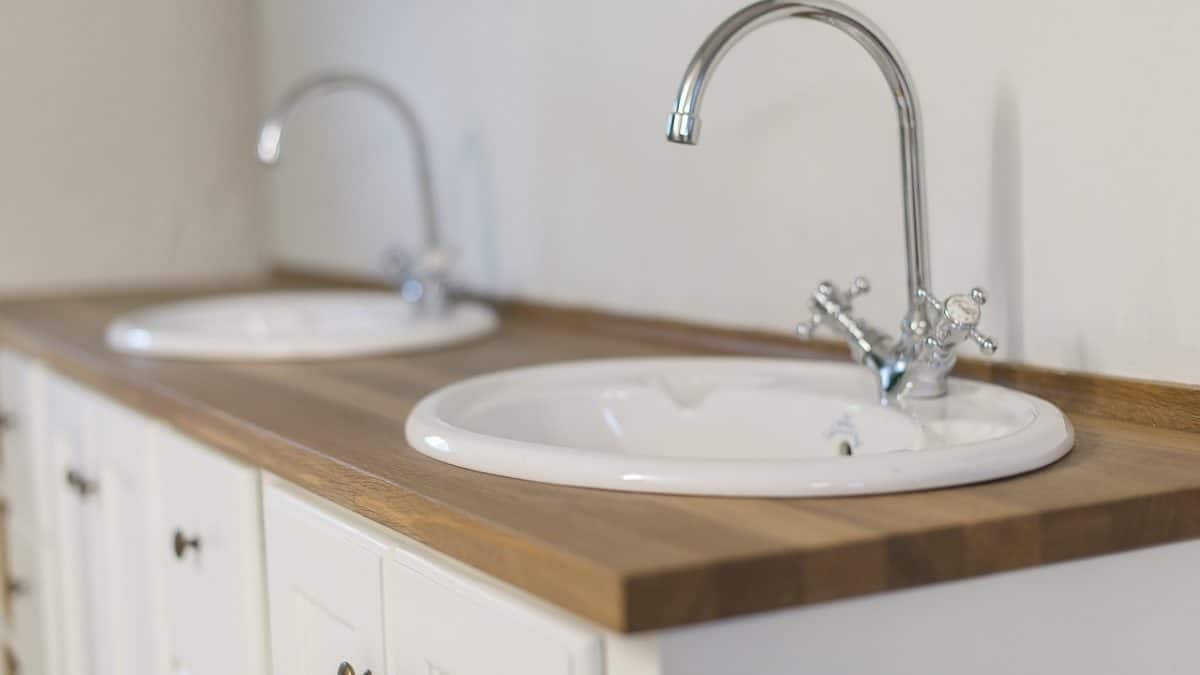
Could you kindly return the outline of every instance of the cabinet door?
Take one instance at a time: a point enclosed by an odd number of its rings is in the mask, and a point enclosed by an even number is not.
[[[386,646],[392,675],[602,675],[604,669],[603,644],[600,633],[588,625],[435,552],[414,544],[397,549],[394,559],[385,566]]]
[[[46,496],[39,488],[41,476],[37,462],[43,409],[41,405],[41,369],[36,363],[11,351],[2,351],[0,355],[0,419],[3,480],[5,499],[11,521],[16,522],[36,533],[45,529],[48,510],[42,503]]]
[[[383,620],[381,565],[388,548],[382,540],[270,479],[264,482],[265,523],[271,635],[271,653],[275,675],[337,675],[341,663],[346,662],[360,675],[366,672],[384,675]]]
[[[53,672],[46,662],[46,608],[43,598],[48,589],[38,563],[42,551],[37,539],[20,527],[8,530],[8,568],[5,581],[7,613],[9,618],[7,636],[12,660],[17,666],[17,671],[22,675],[49,675]]]
[[[172,431],[163,429],[157,436],[162,512],[161,524],[151,540],[165,575],[164,595],[170,666],[166,672],[182,675],[260,675],[267,672],[261,527],[257,471],[227,458]]]
[[[105,675],[158,675],[164,672],[164,636],[160,597],[161,579],[153,546],[158,505],[154,487],[154,456],[149,442],[152,424],[142,416],[102,397],[90,396],[86,401],[85,453],[93,457],[98,471],[94,497],[82,500],[82,508],[98,510],[100,537],[95,553],[102,558],[96,574],[83,573],[94,603],[93,629],[104,642],[95,646],[102,653],[93,655]]]
[[[72,383],[59,376],[48,373],[46,379],[47,410],[44,434],[50,461],[48,480],[53,492],[52,546],[56,554],[55,574],[62,608],[61,636],[59,642],[65,675],[88,675],[111,672],[106,635],[109,628],[102,620],[103,598],[103,579],[107,578],[102,549],[102,523],[96,498],[99,482],[99,459],[85,447],[84,419],[87,395]]]
[[[45,435],[53,464],[50,476],[56,476],[56,525],[52,544],[57,556],[57,573],[62,600],[62,637],[57,643],[65,661],[63,672],[73,675],[157,675],[163,671],[160,603],[156,594],[162,585],[152,562],[149,538],[157,507],[152,490],[152,460],[148,434],[150,425],[144,418],[56,375],[47,377],[47,408]]]

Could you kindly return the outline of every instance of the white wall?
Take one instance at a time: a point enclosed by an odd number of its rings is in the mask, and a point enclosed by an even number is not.
[[[256,213],[257,175],[251,152],[258,105],[254,8],[241,0],[131,0],[92,2],[9,0],[0,6],[0,293],[9,294],[65,288],[178,283],[248,275],[262,267],[261,230]]]
[[[295,78],[328,65],[357,68],[384,78],[413,98],[431,130],[441,202],[452,240],[463,250],[460,278],[472,287],[538,299],[787,331],[805,312],[805,296],[816,281],[868,272],[877,290],[860,307],[885,327],[897,321],[903,305],[903,254],[895,112],[875,64],[850,39],[825,26],[799,21],[769,27],[734,48],[712,82],[704,109],[705,141],[695,149],[666,144],[661,134],[682,70],[701,39],[742,0],[562,2],[465,0],[457,3],[313,0],[263,0],[265,86],[273,96]],[[1191,263],[1200,250],[1200,190],[1190,189],[1200,148],[1194,68],[1200,61],[1200,6],[1176,0],[1140,3],[1028,0],[1006,3],[855,0],[894,39],[914,73],[925,112],[935,291],[945,295],[981,283],[993,292],[984,325],[1001,341],[1003,358],[1132,376],[1200,383],[1200,316],[1191,308],[1200,280]],[[270,180],[271,253],[286,262],[370,272],[387,243],[414,240],[416,212],[406,142],[379,105],[345,93],[296,116],[285,163]]]

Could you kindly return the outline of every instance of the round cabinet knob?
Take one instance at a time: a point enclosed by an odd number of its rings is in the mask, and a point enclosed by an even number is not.
[[[174,533],[172,543],[174,553],[178,559],[183,559],[186,553],[190,549],[200,550],[200,541],[198,537],[194,537],[190,538],[185,535],[182,530],[178,529]]]
[[[4,584],[5,590],[8,595],[14,597],[24,596],[28,590],[28,585],[20,579],[9,577]]]
[[[340,663],[336,672],[336,675],[356,675],[356,671],[350,663],[346,662]],[[371,671],[367,670],[362,673],[362,675],[371,675]]]
[[[81,498],[85,497],[95,492],[97,488],[96,482],[86,479],[79,471],[73,469],[68,469],[65,474],[65,482],[76,491]]]

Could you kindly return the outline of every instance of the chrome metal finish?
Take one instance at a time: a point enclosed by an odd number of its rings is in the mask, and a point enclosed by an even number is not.
[[[97,483],[84,477],[82,473],[74,469],[68,469],[65,474],[65,480],[68,486],[76,490],[80,498],[86,497],[97,490]]]
[[[198,537],[187,537],[181,529],[176,529],[172,539],[172,547],[176,557],[182,560],[189,549],[200,550],[200,541]]]
[[[265,165],[274,165],[279,161],[284,127],[294,108],[311,94],[325,94],[343,90],[360,90],[380,98],[395,112],[409,134],[415,158],[424,232],[424,252],[411,258],[418,261],[428,257],[447,257],[442,250],[441,229],[436,204],[427,136],[413,108],[404,97],[386,84],[361,74],[342,72],[325,72],[301,81],[294,85],[281,96],[274,110],[265,117],[260,127],[256,148],[257,159]],[[447,269],[435,266],[410,265],[398,270],[387,270],[412,275],[428,269],[427,277],[405,276],[398,278],[397,284],[407,299],[423,311],[438,313],[445,311],[447,299]]]
[[[864,47],[879,66],[894,97],[899,119],[904,198],[905,239],[908,262],[908,288],[910,303],[918,288],[929,288],[927,241],[920,113],[912,80],[896,50],[881,31],[871,21],[848,6],[833,0],[763,0],[743,8],[717,27],[701,45],[684,74],[669,123],[668,141],[697,144],[700,122],[699,111],[705,89],[717,65],[732,46],[747,35],[768,24],[787,18],[801,18],[819,21],[842,30]]]
[[[402,298],[420,308],[439,312],[444,311],[450,301],[448,279],[454,256],[445,248],[428,249],[416,256],[399,247],[394,247],[385,251],[382,260],[381,267],[388,276],[396,281],[396,286]]]
[[[952,347],[969,336],[988,354],[995,353],[995,342],[961,326],[959,310],[968,311],[959,298],[982,304],[975,296],[950,296],[954,306],[949,310],[929,294],[930,283],[921,118],[913,81],[894,46],[877,26],[859,12],[835,0],[763,0],[744,7],[720,24],[702,43],[685,72],[668,122],[667,140],[692,145],[698,143],[700,124],[699,111],[706,87],[716,66],[734,44],[759,28],[782,19],[799,18],[815,20],[840,29],[867,50],[880,69],[893,96],[898,116],[902,177],[908,306],[897,341],[852,315],[852,300],[871,288],[861,276],[847,291],[841,291],[829,282],[822,282],[810,297],[811,317],[796,328],[800,337],[807,337],[821,325],[830,325],[847,341],[855,358],[871,369],[879,378],[881,402],[902,394],[923,397],[945,394],[945,375],[953,365]]]
[[[347,662],[340,663],[336,672],[336,675],[356,675],[356,672],[352,665]],[[371,670],[364,671],[363,675],[371,675]]]

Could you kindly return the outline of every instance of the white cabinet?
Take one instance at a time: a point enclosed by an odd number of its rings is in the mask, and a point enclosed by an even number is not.
[[[83,537],[94,543],[93,570],[84,570],[85,583],[91,588],[92,633],[98,638],[91,653],[97,667],[94,672],[106,675],[157,675],[165,670],[160,609],[161,574],[152,554],[157,550],[154,456],[149,440],[153,425],[139,415],[101,397],[89,396],[85,403],[85,455],[90,455],[85,475],[97,475],[92,495],[78,500],[81,508],[93,511],[85,517],[89,527],[98,527],[97,537],[88,532]]]
[[[46,608],[41,599],[43,594],[48,591],[38,563],[41,550],[31,534],[18,527],[7,530],[7,547],[8,551],[6,589],[6,636],[11,654],[10,658],[16,662],[18,672],[22,674],[45,673],[53,672],[47,668],[47,655],[44,647]]]
[[[349,523],[275,481],[264,481],[264,512],[272,658],[275,675],[346,675],[338,671],[344,662],[357,674],[384,675],[382,564],[388,552],[387,542],[364,527]]]
[[[161,518],[151,541],[156,563],[162,567],[165,617],[163,642],[168,646],[169,673],[181,675],[260,675],[267,672],[259,485],[256,470],[226,458],[170,430],[162,428],[155,440],[160,465],[158,487],[161,497]]]
[[[56,672],[58,651],[49,647],[47,637],[57,635],[56,622],[59,598],[53,564],[54,559],[46,503],[50,500],[44,475],[45,462],[36,461],[43,456],[43,370],[37,363],[11,351],[2,351],[0,355],[0,410],[3,414],[3,433],[0,442],[0,480],[4,502],[4,574],[0,582],[3,586],[3,636],[6,643],[5,659],[9,667],[27,675]]]
[[[361,517],[229,458],[19,355],[0,351],[0,408],[11,420],[3,434],[2,484],[6,507],[4,576],[11,582],[0,637],[22,675],[277,675],[598,675],[604,672],[603,635],[591,626]]]
[[[100,614],[105,574],[101,549],[101,520],[95,497],[99,479],[98,457],[85,449],[85,420],[86,395],[72,383],[49,372],[46,378],[46,417],[44,434],[48,482],[53,496],[49,504],[56,567],[48,572],[54,575],[61,602],[60,648],[63,665],[62,672],[68,675],[89,675],[108,672],[106,640],[98,631],[107,631]]]
[[[47,375],[46,441],[56,497],[53,501],[56,578],[62,601],[61,640],[48,640],[65,663],[53,675],[205,675],[209,673],[259,675],[267,670],[257,470],[227,459],[114,402],[90,392],[56,375]]]
[[[604,672],[602,635],[596,629],[395,533],[385,531],[359,517],[276,479],[265,479],[264,490],[272,653],[276,675],[338,675],[338,666],[345,661],[359,674],[369,671],[377,675],[598,675]]]
[[[41,442],[42,416],[44,412],[42,401],[42,369],[35,363],[11,351],[2,351],[0,357],[0,425],[3,430],[0,446],[4,496],[10,520],[19,523],[30,532],[44,531],[47,524],[45,520],[48,510],[44,504],[47,496],[37,458],[37,449]]]
[[[157,614],[159,579],[151,560],[150,541],[156,508],[152,500],[153,460],[148,442],[150,425],[144,418],[85,390],[58,375],[47,376],[46,438],[52,465],[49,474],[57,496],[50,510],[57,516],[54,542],[62,601],[64,670],[69,675],[156,675],[162,672],[162,641],[155,638],[161,624]]]
[[[603,643],[597,630],[560,612],[423,547],[402,541],[385,568],[385,597],[389,675],[600,675],[604,672]]]
[[[268,672],[258,470],[229,459],[16,353],[0,350],[0,409],[4,414],[2,480],[5,514],[4,607],[0,636],[21,675],[261,675]],[[182,545],[176,554],[176,532]]]

